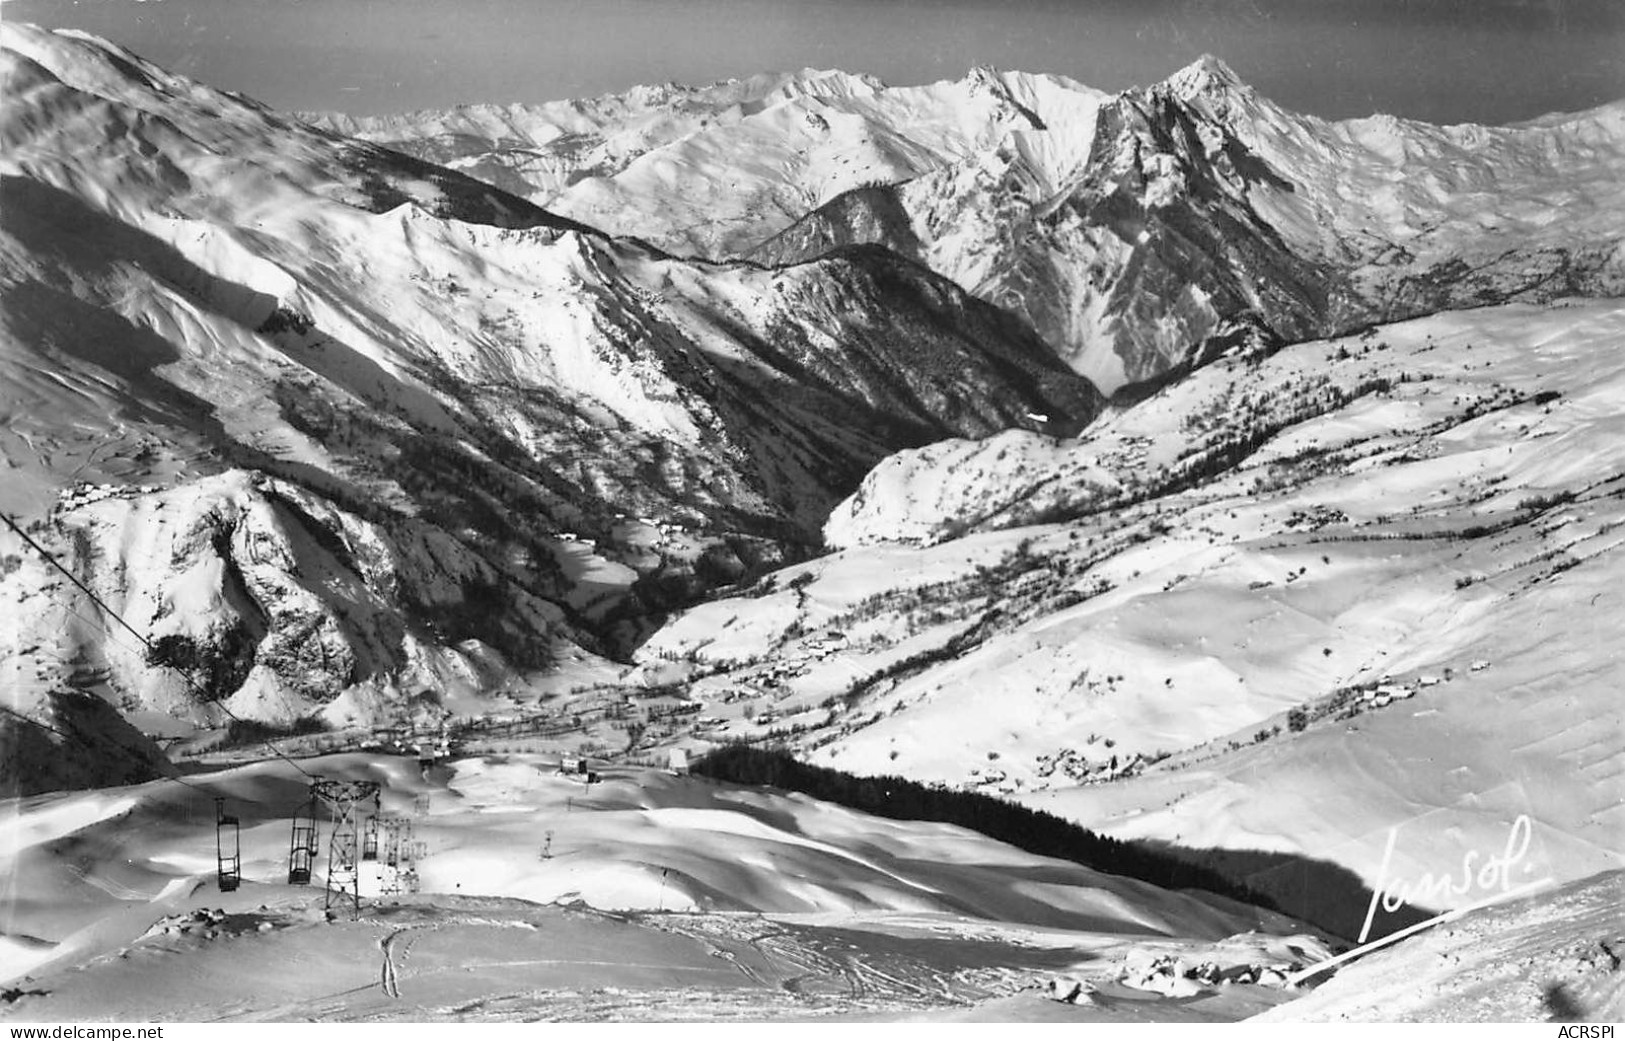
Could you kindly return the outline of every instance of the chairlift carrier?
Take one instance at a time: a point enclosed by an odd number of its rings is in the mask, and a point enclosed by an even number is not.
[[[225,813],[225,797],[216,797],[217,878],[219,889],[223,893],[238,890],[241,880],[240,824],[238,817]]]

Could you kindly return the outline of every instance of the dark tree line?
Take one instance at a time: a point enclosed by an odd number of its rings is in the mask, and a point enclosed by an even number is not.
[[[1160,847],[1103,836],[1057,816],[983,794],[927,785],[894,776],[862,777],[801,762],[786,752],[736,744],[718,749],[690,766],[693,773],[735,783],[779,787],[890,819],[943,822],[961,826],[1035,854],[1067,860],[1100,871],[1141,880],[1166,889],[1200,889],[1277,911],[1274,901],[1215,870],[1172,855]]]

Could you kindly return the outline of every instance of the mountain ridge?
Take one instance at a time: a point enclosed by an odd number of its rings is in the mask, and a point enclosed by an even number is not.
[[[320,132],[145,64],[110,45],[7,24],[1,253],[0,353],[12,374],[0,403],[13,425],[0,447],[11,471],[3,501],[110,603],[153,599],[172,581],[192,591],[164,611],[177,626],[170,662],[195,671],[243,717],[282,724],[318,711],[335,721],[387,717],[418,684],[487,694],[544,666],[573,662],[596,677],[662,613],[732,579],[812,552],[824,514],[885,454],[947,435],[992,433],[1039,411],[1080,427],[1100,405],[1098,392],[1053,359],[1029,329],[936,275],[878,250],[861,250],[774,272],[747,264],[687,263],[638,241],[614,239],[447,169]],[[215,721],[150,655],[101,648],[105,633],[54,626],[46,611],[26,623],[8,662],[25,712],[85,661],[104,671],[104,696],[135,711],[164,710]],[[162,518],[189,512],[259,518],[246,542],[229,522],[193,537]],[[9,597],[60,586],[33,567],[7,570]],[[122,514],[102,519],[83,497],[121,488]],[[316,586],[270,574],[307,557]],[[163,542],[150,561],[133,547]]]
[[[916,87],[879,87],[849,105],[786,99],[771,123],[761,110],[709,125],[694,120],[610,163],[578,167],[582,178],[534,194],[572,215],[636,233],[674,252],[792,264],[839,244],[877,242],[952,278],[968,291],[1024,316],[1067,362],[1109,393],[1200,361],[1239,335],[1281,343],[1457,307],[1570,294],[1610,295],[1624,286],[1618,183],[1625,175],[1619,105],[1507,127],[1441,127],[1383,116],[1333,122],[1287,112],[1258,94],[1221,60],[1206,54],[1158,84],[1107,95],[1065,78],[976,68],[961,79]],[[910,132],[929,145],[924,153],[872,146]],[[390,131],[397,145],[411,148],[410,120]],[[712,181],[729,189],[699,207],[678,196],[710,197]],[[607,121],[592,132],[614,140],[615,124]]]

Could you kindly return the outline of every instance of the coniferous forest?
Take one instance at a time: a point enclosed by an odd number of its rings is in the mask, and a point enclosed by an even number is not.
[[[1052,814],[982,794],[929,785],[894,776],[857,776],[804,763],[784,751],[737,744],[720,748],[691,765],[693,773],[735,783],[778,787],[889,819],[943,822],[968,828],[1031,853],[1067,860],[1096,870],[1132,878],[1170,889],[1198,889],[1277,910],[1272,899],[1213,869],[1174,855],[1160,847],[1103,836]]]

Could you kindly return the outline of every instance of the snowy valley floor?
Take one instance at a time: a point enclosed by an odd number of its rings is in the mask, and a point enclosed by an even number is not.
[[[422,848],[420,894],[380,895],[377,862],[362,863],[363,913],[327,918],[321,889],[285,885],[290,820],[309,783],[288,762],[272,761],[137,787],[16,799],[6,806],[2,1017],[14,1020],[692,1020],[992,1013],[997,1018],[1239,1019],[1287,998],[1284,992],[1250,984],[1174,999],[1110,983],[1088,1008],[1050,1001],[1041,990],[1051,979],[1114,976],[1125,960],[1207,949],[1219,962],[1301,964],[1326,956],[1328,947],[1287,919],[1198,894],[1179,894],[1022,852],[951,825],[880,820],[800,796],[738,788],[645,770],[612,770],[591,787],[558,774],[552,756],[497,756],[461,760],[422,779],[408,759],[350,754],[301,763],[322,777],[380,781],[383,813],[411,817]],[[243,886],[222,894],[214,883],[214,795],[241,818]]]
[[[956,919],[894,921],[883,915],[846,916],[826,924],[755,914],[613,913],[497,899],[426,897],[370,908],[359,921],[323,922],[318,904],[244,911],[210,891],[198,894],[229,911],[208,940],[200,930],[142,940],[132,947],[26,985],[50,993],[20,998],[9,1017],[31,1020],[607,1021],[773,1019],[843,1016],[975,1016],[991,998],[1000,1015],[1023,1019],[1238,1019],[1286,999],[1284,992],[1247,986],[1177,1001],[1119,986],[1094,1009],[1064,1005],[1023,987],[1079,958],[1083,937],[998,929]]]
[[[1222,970],[1302,967],[1329,956],[1334,948],[1290,920],[1196,893],[1176,893],[1025,853],[951,825],[881,820],[804,797],[640,770],[612,770],[591,787],[558,774],[552,756],[493,756],[460,760],[421,778],[412,760],[351,754],[301,762],[312,774],[382,783],[382,813],[412,818],[422,893],[382,896],[376,862],[362,864],[363,914],[325,915],[322,889],[285,886],[290,818],[308,782],[288,762],[271,761],[137,787],[9,800],[1,815],[4,936],[0,938],[0,1018],[11,1020],[625,1021],[895,1018],[1013,1021],[1230,1021],[1255,1015],[1382,1018],[1381,987],[1407,987],[1414,1019],[1441,1010],[1465,1019],[1479,1006],[1513,1018],[1547,1018],[1547,998],[1618,1009],[1620,976],[1606,952],[1625,949],[1618,873],[1495,913],[1488,927],[1473,919],[1350,968],[1318,990],[1160,979],[1162,994],[1144,987],[1163,958]],[[214,884],[214,795],[242,819],[243,887],[224,894]],[[1083,982],[1086,1004],[1050,1000],[1051,981]],[[1495,985],[1521,966],[1528,986]],[[1431,976],[1404,962],[1413,951],[1429,961]],[[1366,984],[1343,996],[1357,971]],[[1493,985],[1496,1003],[1473,996]]]

